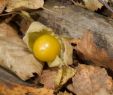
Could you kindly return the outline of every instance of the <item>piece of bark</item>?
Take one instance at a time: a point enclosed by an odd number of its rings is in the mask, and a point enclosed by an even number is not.
[[[43,67],[41,63],[36,60],[32,54],[32,53],[29,52],[27,47],[22,40],[23,39],[20,39],[16,33],[16,31],[8,25],[4,23],[1,23],[0,26],[0,55],[1,53],[0,58],[0,66],[1,66],[9,70],[15,74],[20,78],[23,80],[26,80],[32,77],[34,77],[34,73],[37,73],[35,74],[40,75],[42,71],[42,67]]]
[[[69,90],[78,95],[113,95],[113,81],[111,77],[109,76],[108,75],[105,69],[103,68],[98,67],[89,65],[79,65],[76,69],[76,73],[74,77],[72,79],[72,85],[71,83],[68,87]]]

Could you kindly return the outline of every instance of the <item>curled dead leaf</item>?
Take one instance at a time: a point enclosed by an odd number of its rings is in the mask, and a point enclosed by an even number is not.
[[[90,60],[91,61],[98,66],[103,66],[107,68],[109,67],[109,68],[113,70],[113,59],[109,57],[108,52],[107,54],[107,50],[106,52],[105,49],[97,47],[96,43],[94,42],[93,35],[91,32],[86,32],[83,36],[82,38],[77,40],[77,39],[74,40],[73,38],[72,43],[76,44],[75,49],[76,50],[79,57],[84,60],[85,59],[86,60]]]
[[[105,69],[103,68],[98,67],[89,65],[79,65],[76,69],[76,73],[74,77],[72,79],[72,85],[71,83],[68,87],[69,90],[78,95],[113,95],[113,81],[111,77],[109,76],[108,75]]]

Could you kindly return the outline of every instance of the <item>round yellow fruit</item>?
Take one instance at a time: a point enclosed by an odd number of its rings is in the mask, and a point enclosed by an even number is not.
[[[49,62],[53,61],[56,57],[56,56],[60,54],[60,49],[61,47],[58,39],[53,36],[48,34],[45,34],[36,39],[36,41],[34,43],[33,48],[33,52],[36,58],[40,60],[40,61]]]

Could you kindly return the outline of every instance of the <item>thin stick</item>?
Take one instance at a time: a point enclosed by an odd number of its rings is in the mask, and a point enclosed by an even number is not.
[[[44,7],[41,8],[53,14],[57,14],[57,13],[48,9]]]
[[[70,1],[75,5],[76,5],[76,2],[73,0]]]
[[[97,0],[101,3],[109,10],[113,13],[113,9],[109,6],[105,0]]]
[[[0,14],[0,17],[9,15],[14,14],[18,14],[18,12],[8,12],[10,13]]]

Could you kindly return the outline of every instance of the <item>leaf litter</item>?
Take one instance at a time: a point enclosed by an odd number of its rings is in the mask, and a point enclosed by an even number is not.
[[[21,80],[25,81],[34,77],[34,73],[38,75],[38,83],[42,84],[43,86],[42,88],[32,87],[24,85],[14,83],[0,82],[0,93],[5,95],[9,94],[10,95],[16,94],[14,95],[25,95],[31,93],[29,94],[36,95],[54,95],[53,91],[54,92],[55,92],[59,95],[71,95],[75,94],[80,95],[113,95],[113,82],[112,78],[108,75],[107,70],[104,68],[109,68],[113,71],[113,58],[110,58],[106,50],[97,47],[93,39],[94,35],[90,32],[86,32],[81,38],[71,38],[69,39],[56,34],[59,38],[62,44],[62,50],[61,55],[56,57],[56,58],[53,62],[49,63],[42,62],[36,59],[33,54],[32,51],[31,46],[32,44],[29,45],[29,40],[31,40],[36,37],[37,33],[44,28],[45,30],[54,31],[50,28],[38,22],[34,21],[29,23],[27,27],[26,26],[24,30],[24,24],[22,25],[25,36],[24,36],[23,40],[18,36],[17,31],[12,28],[12,27],[5,23],[1,23],[0,26],[0,58],[0,66],[1,66],[17,75]],[[27,9],[25,8],[32,9],[37,9],[43,7],[44,1],[42,0],[32,0],[34,1],[28,0],[10,0],[6,2],[2,2],[2,1],[6,1],[4,0],[1,1],[0,9],[0,13],[1,13],[5,10],[6,12],[10,12],[18,10]],[[83,0],[85,5],[84,6],[89,9],[94,11],[100,8],[104,5],[97,0]],[[79,62],[78,66],[74,66],[73,55],[74,57],[73,53],[74,49],[76,51],[76,55],[81,59],[87,61],[85,60],[90,61],[90,65],[83,64]],[[29,35],[31,35],[34,37],[29,38]],[[28,32],[24,31],[28,27],[27,31]],[[30,34],[31,32],[35,34]],[[74,44],[75,46],[71,45]],[[105,1],[108,2],[108,0]],[[5,9],[6,6],[6,11]],[[10,85],[11,87],[8,86]]]

